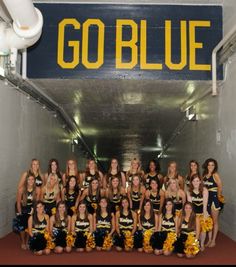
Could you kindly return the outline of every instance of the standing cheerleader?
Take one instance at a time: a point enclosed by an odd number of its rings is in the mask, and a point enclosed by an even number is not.
[[[89,159],[87,162],[86,168],[85,172],[81,174],[80,179],[80,186],[82,189],[83,190],[88,188],[89,186],[89,185],[93,179],[97,179],[99,182],[99,186],[102,187],[103,185],[103,175],[101,171],[99,171],[96,163],[94,159]]]
[[[153,252],[152,245],[151,247],[150,241],[152,234],[158,230],[158,215],[154,213],[152,203],[150,199],[145,199],[143,203],[140,215],[138,215],[138,225],[139,230],[141,230],[143,238],[142,244],[139,244],[143,246],[142,247],[138,247],[138,251],[140,252],[144,251],[145,253],[149,253]]]
[[[49,217],[53,214],[55,214],[56,206],[57,203],[60,199],[60,191],[58,182],[58,178],[56,174],[52,173],[48,175],[47,183],[43,187],[41,191],[41,195],[40,199],[44,202],[45,207],[45,211],[49,216]]]
[[[145,195],[145,188],[141,183],[141,179],[138,175],[134,175],[132,178],[131,184],[128,188],[127,191],[127,195],[130,202],[130,206],[132,210],[138,213],[140,212]]]
[[[67,181],[66,186],[63,188],[62,193],[62,200],[65,201],[67,210],[67,214],[71,216],[75,213],[76,208],[78,205],[81,193],[81,192],[77,183],[77,178],[74,176],[70,176]]]
[[[146,190],[145,194],[145,198],[150,200],[152,203],[154,212],[159,215],[160,214],[161,214],[162,209],[165,198],[165,194],[163,190],[161,189],[160,188],[158,182],[155,180],[157,179],[151,179],[150,184],[150,189]]]
[[[133,247],[134,243],[134,234],[137,228],[137,214],[133,211],[130,209],[129,200],[126,196],[122,198],[120,211],[116,211],[116,233],[117,233],[114,237],[114,245],[116,246],[116,250],[121,252],[124,248],[125,251],[131,251]]]
[[[109,201],[111,207],[111,211],[115,216],[116,211],[120,209],[122,197],[126,195],[125,188],[121,186],[121,182],[119,178],[115,176],[114,176],[110,179],[108,188],[106,190],[105,194]]]
[[[100,188],[99,182],[97,178],[93,178],[88,188],[84,189],[84,190],[80,199],[80,201],[84,200],[84,198],[87,205],[88,212],[91,214],[93,214],[96,210],[101,197],[104,196],[104,190]]]
[[[48,165],[48,170],[46,174],[45,172],[44,179],[44,184],[48,183],[47,182],[48,177],[50,173],[52,173],[57,174],[59,186],[61,191],[64,185],[65,186],[64,184],[63,186],[63,182],[62,177],[63,175],[61,171],[60,170],[59,163],[57,159],[52,158],[51,160],[50,158]]]
[[[142,182],[144,176],[144,172],[145,171],[141,170],[141,161],[140,163],[139,159],[135,158],[131,161],[131,165],[129,171],[126,172],[126,188],[127,190],[128,186],[130,186],[132,181],[132,177],[135,175],[138,175],[141,179]]]
[[[78,184],[80,183],[80,175],[78,169],[77,161],[74,159],[69,159],[66,164],[66,171],[63,175],[62,177],[63,183],[64,187],[65,186],[70,176],[75,176]]]
[[[177,180],[173,178],[170,178],[168,184],[167,189],[165,192],[165,198],[171,198],[173,201],[175,208],[176,214],[178,217],[181,213],[183,205],[186,201],[186,196],[185,192],[181,189],[179,188],[179,184]]]
[[[175,217],[175,210],[173,200],[169,198],[165,200],[163,208],[163,211],[159,219],[159,221],[158,232],[154,233],[151,239],[151,243],[153,248],[156,255],[160,255],[163,254],[167,256],[171,254],[174,249],[174,244],[177,238],[177,226],[178,220],[176,215]]]
[[[203,182],[204,184],[207,188],[209,192],[208,203],[208,212],[211,216],[213,220],[213,230],[209,232],[209,240],[206,246],[213,247],[216,245],[216,239],[219,227],[219,212],[221,208],[220,203],[221,199],[223,198],[222,193],[222,182],[220,177],[217,171],[218,169],[218,164],[216,160],[211,158],[209,158],[204,162],[203,167]]]
[[[44,203],[41,201],[37,201],[33,213],[34,214],[29,217],[28,224],[28,230],[30,238],[29,239],[29,246],[30,250],[34,252],[34,254],[39,255],[46,254],[46,255],[50,254],[50,250],[47,246],[47,240],[46,235],[50,234],[49,233],[49,217],[44,211]]]
[[[63,250],[67,252],[71,252],[71,246],[67,245],[67,236],[70,232],[71,222],[71,218],[67,213],[65,203],[66,202],[60,201],[57,204],[56,210],[56,214],[51,216],[50,219],[50,233],[54,240],[55,247],[54,250],[55,253],[61,253],[64,251]]]
[[[84,202],[80,202],[78,206],[78,208],[76,214],[72,216],[72,224],[71,229],[72,233],[75,237],[74,247],[75,247],[77,252],[81,252],[85,250],[85,251],[90,252],[95,246],[95,242],[88,242],[91,238],[92,240],[93,226],[93,219],[92,215],[87,212],[86,203]]]
[[[100,251],[103,249],[104,250],[111,250],[112,244],[112,234],[114,233],[115,229],[115,216],[114,214],[110,212],[110,210],[108,206],[108,200],[106,197],[102,197],[100,200],[98,208],[94,214],[94,225],[95,231],[94,233],[95,237],[96,249]]]
[[[36,201],[39,200],[39,188],[36,188],[35,179],[35,178],[32,174],[28,174],[26,177],[24,185],[18,189],[17,196],[17,216],[15,220],[16,224],[16,226],[15,224],[16,230],[20,232],[21,244],[21,248],[25,250],[27,249],[28,237],[28,235],[26,231],[25,231],[28,227],[28,220],[30,216],[33,212],[33,208]]]
[[[168,185],[169,179],[174,179],[179,182],[178,183],[180,188],[180,189],[184,190],[184,180],[182,176],[180,175],[179,175],[177,167],[177,163],[175,161],[171,161],[168,165],[168,169],[167,174],[164,178],[163,180],[164,180],[162,188],[164,191],[166,190]]]
[[[120,169],[120,167],[117,159],[116,158],[112,158],[111,162],[110,167],[107,174],[105,176],[104,174],[103,183],[103,188],[106,189],[109,185],[110,181],[114,176],[118,178],[120,181],[120,183],[125,189],[126,185],[126,178],[124,174]]]
[[[30,169],[22,174],[20,180],[18,184],[18,189],[23,186],[26,178],[29,174],[32,175],[34,175],[35,179],[36,186],[38,187],[42,187],[44,179],[40,169],[40,163],[38,159],[32,159],[31,161],[31,165]]]
[[[196,174],[197,175],[200,177],[199,164],[196,160],[191,160],[188,165],[189,167],[189,171],[185,178],[185,184],[186,192],[189,188],[190,182],[192,176]]]
[[[188,202],[186,202],[183,208],[183,212],[180,219],[178,223],[178,227],[179,235],[176,243],[175,244],[175,251],[179,257],[183,257],[184,255],[188,258],[193,258],[199,251],[199,240],[198,242],[200,231],[200,224],[199,217],[194,214],[192,203]]]
[[[144,184],[146,189],[150,189],[150,184],[151,180],[156,180],[158,184],[158,187],[161,188],[163,183],[163,176],[159,173],[160,171],[160,167],[159,163],[155,160],[154,159],[150,161],[148,165],[147,172],[144,177],[144,179],[143,184]]]

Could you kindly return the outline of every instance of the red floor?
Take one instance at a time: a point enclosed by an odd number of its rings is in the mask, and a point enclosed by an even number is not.
[[[229,265],[236,264],[236,242],[235,242],[223,234],[219,233],[216,247],[212,248],[206,248],[205,252],[201,252],[193,259],[179,258],[175,255],[167,256],[156,256],[153,254],[149,254],[134,252],[129,253],[125,252],[118,252],[114,251],[108,252],[101,252],[93,251],[89,253],[78,253],[73,251],[69,254],[65,254],[57,255],[53,253],[47,256],[35,256],[29,251],[20,250],[20,242],[19,237],[16,233],[11,233],[0,240],[0,264],[40,264],[38,265],[46,264],[85,265],[85,264],[100,265],[123,265],[127,264],[132,265],[152,265],[167,264],[171,265],[208,264],[218,264],[222,265],[224,264]]]

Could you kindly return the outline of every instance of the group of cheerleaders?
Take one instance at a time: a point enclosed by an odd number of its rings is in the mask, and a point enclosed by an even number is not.
[[[131,162],[130,169],[126,172],[121,171],[117,159],[112,158],[109,171],[105,174],[98,170],[95,160],[89,158],[85,172],[78,171],[77,160],[69,159],[66,164],[66,172],[61,173],[57,159],[49,159],[47,174],[41,174],[39,160],[32,159],[30,169],[23,173],[18,184],[16,206],[16,217],[13,221],[13,229],[20,234],[21,244],[22,249],[30,249],[36,255],[48,254],[52,251],[58,253],[76,251],[91,251],[92,249],[110,251],[114,246],[117,251],[129,251],[136,250],[140,252],[168,255],[174,252],[180,257],[185,256],[189,258],[193,257],[206,248],[215,246],[219,226],[218,221],[219,214],[224,205],[224,198],[222,194],[222,183],[218,172],[218,165],[215,159],[209,158],[202,165],[203,170],[201,175],[198,161],[190,160],[188,174],[183,177],[178,173],[176,161],[169,162],[166,176],[161,175],[159,163],[154,160],[150,160],[146,173],[141,168],[140,160],[134,158]]]

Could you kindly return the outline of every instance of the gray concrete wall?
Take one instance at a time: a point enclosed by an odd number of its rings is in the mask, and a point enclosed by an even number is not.
[[[235,169],[236,155],[236,108],[235,104],[236,94],[235,86],[236,82],[236,55],[233,55],[225,70],[225,80],[223,84],[219,89],[219,95],[215,97],[209,95],[196,105],[199,117],[199,121],[193,122],[189,121],[180,135],[176,139],[173,146],[167,152],[167,156],[164,160],[165,166],[171,160],[176,160],[179,164],[181,174],[185,175],[187,171],[187,165],[190,159],[197,159],[201,165],[206,158],[213,157],[219,162],[219,173],[223,183],[223,193],[226,200],[226,204],[224,210],[220,216],[220,230],[236,241],[236,201],[235,197],[236,179]],[[224,35],[231,29],[236,22],[236,1],[225,0],[223,9]]]
[[[32,100],[26,98],[26,96],[10,86],[6,86],[1,80],[0,85],[0,123],[1,127],[0,134],[0,189],[0,237],[4,236],[8,233],[12,231],[12,219],[14,216],[14,205],[16,198],[16,194],[17,184],[21,175],[24,171],[29,169],[32,157],[39,159],[41,164],[41,169],[44,174],[47,170],[48,160],[53,157],[58,159],[62,170],[65,171],[66,160],[73,156],[77,158],[79,164],[79,168],[84,168],[85,161],[81,153],[76,149],[75,154],[71,153],[71,148],[69,136],[61,127],[56,118],[54,118],[50,112],[44,109]]]

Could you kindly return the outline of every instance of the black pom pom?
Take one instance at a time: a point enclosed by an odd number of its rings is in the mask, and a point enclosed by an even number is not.
[[[44,234],[38,233],[36,233],[36,234],[29,238],[29,246],[30,250],[35,251],[40,251],[45,249],[47,244],[47,242],[45,238],[44,239]]]
[[[76,233],[76,236],[74,246],[77,248],[85,248],[86,246],[86,242],[87,238],[84,234],[84,232],[80,231]]]
[[[143,246],[143,235],[142,230],[137,230],[134,234],[134,248],[142,248]]]

